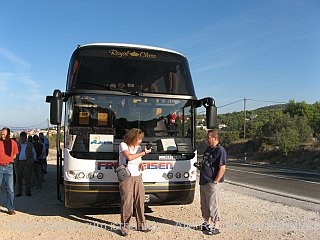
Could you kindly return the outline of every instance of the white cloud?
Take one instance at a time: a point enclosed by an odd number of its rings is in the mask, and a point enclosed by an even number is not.
[[[13,64],[17,67],[21,68],[22,69],[29,69],[31,66],[28,62],[21,58],[17,56],[13,53],[6,49],[2,48],[0,48],[0,56],[2,56],[7,59]]]
[[[0,93],[6,92],[8,88],[8,86],[7,86],[9,81],[11,80],[14,75],[13,73],[3,72],[1,73],[0,71]]]
[[[219,69],[227,66],[231,64],[234,60],[235,59],[230,58],[219,62],[211,63],[207,65],[200,67],[192,71],[193,74],[202,72],[206,72],[214,69]]]

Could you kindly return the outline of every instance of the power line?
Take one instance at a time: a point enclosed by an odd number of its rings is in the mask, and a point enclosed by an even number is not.
[[[284,104],[288,102],[273,101],[269,100],[264,100],[252,99],[248,98],[244,98],[239,100],[223,105],[216,108],[221,108],[227,106],[243,101],[248,101],[248,100],[252,101],[263,102],[273,103],[280,104]]]
[[[248,99],[245,99],[248,100],[254,101],[265,102],[274,103],[281,104],[285,104],[288,102],[280,102],[276,101],[264,100]]]
[[[219,106],[216,108],[220,108],[230,105],[243,101],[245,99],[240,99],[240,100],[232,102],[233,103],[224,104],[226,105]]]

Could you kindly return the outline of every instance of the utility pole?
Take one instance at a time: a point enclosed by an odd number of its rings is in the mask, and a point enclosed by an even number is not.
[[[244,98],[244,118],[243,133],[244,131],[243,136],[245,140],[246,137],[246,102],[247,100],[245,96]]]
[[[243,135],[245,141],[246,138],[246,102],[247,100],[245,96],[244,98],[244,118],[243,133],[244,131]],[[246,162],[247,158],[247,152],[245,149],[244,158],[244,162]]]
[[[49,119],[47,117],[47,138],[49,138]]]

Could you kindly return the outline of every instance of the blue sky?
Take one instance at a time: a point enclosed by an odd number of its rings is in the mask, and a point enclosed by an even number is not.
[[[223,113],[243,110],[244,105],[241,99],[248,98],[246,108],[250,110],[263,106],[272,105],[278,102],[287,102],[291,99],[313,103],[320,100],[320,0],[212,0],[188,1],[178,0],[146,1],[129,1],[119,0],[115,1],[93,0],[89,1],[61,0],[50,1],[36,0],[29,1],[19,0],[1,0],[0,5],[0,110],[1,114],[0,127],[7,126],[14,128],[42,128],[48,126],[46,121],[49,116],[49,106],[45,101],[45,96],[52,94],[54,89],[64,90],[69,59],[77,44],[83,44],[99,42],[119,42],[145,44],[172,49],[184,53],[188,58],[198,98],[210,96],[214,98],[218,107],[218,113]]]

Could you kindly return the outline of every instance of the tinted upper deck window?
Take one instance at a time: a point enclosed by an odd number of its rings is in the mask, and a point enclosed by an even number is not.
[[[70,63],[68,84],[66,89],[75,89],[108,90],[122,90],[130,92],[147,92],[163,94],[184,95],[188,95],[195,96],[195,92],[186,58],[180,55],[168,52],[131,49],[117,48],[111,48],[101,47],[99,48],[87,48],[81,49],[75,52]]]

